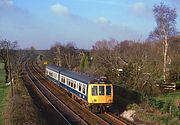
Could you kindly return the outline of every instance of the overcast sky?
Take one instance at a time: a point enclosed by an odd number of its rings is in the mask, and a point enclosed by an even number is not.
[[[180,30],[180,6],[178,9],[178,5],[180,5],[180,0],[0,0],[0,40],[5,39],[13,41],[17,40],[21,48],[25,48],[33,46],[37,49],[48,49],[57,42],[61,42],[63,44],[70,42],[74,42],[78,48],[83,48],[90,49],[95,43],[98,40],[108,39],[113,38],[120,41],[125,40],[142,40],[142,41],[148,37],[149,32],[153,31],[154,27],[156,26],[152,12],[153,4],[158,4],[162,1],[167,5],[173,8],[177,8],[177,14],[179,15],[177,19],[177,29]]]

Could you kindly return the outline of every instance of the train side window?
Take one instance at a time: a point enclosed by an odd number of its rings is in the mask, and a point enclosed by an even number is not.
[[[92,96],[97,96],[98,95],[98,91],[97,86],[92,86]]]
[[[65,83],[65,78],[63,77],[61,77],[61,82],[64,83]]]
[[[68,86],[72,85],[71,84],[70,80],[68,80]]]
[[[58,78],[59,83],[60,81],[60,79],[61,77],[59,73]]]
[[[57,74],[55,72],[53,75],[56,80],[57,78]]]
[[[104,86],[99,86],[99,95],[104,95]]]
[[[106,86],[106,95],[111,95],[111,86]]]
[[[49,72],[49,76],[53,77],[53,73],[51,72]]]
[[[81,83],[79,83],[79,92],[81,92]]]
[[[86,89],[86,85],[83,85],[83,94],[85,94]]]
[[[74,82],[74,84],[73,88],[76,89],[76,82]]]
[[[71,87],[73,87],[73,83],[74,84],[72,80],[71,82]]]
[[[69,80],[67,80],[67,84],[69,87]]]

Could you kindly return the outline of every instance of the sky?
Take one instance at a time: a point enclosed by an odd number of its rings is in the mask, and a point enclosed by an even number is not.
[[[48,49],[54,45],[59,42],[65,45],[70,42],[73,42],[78,48],[91,49],[95,42],[99,40],[109,39],[113,38],[119,41],[128,40],[142,41],[146,39],[151,31],[156,27],[156,25],[152,11],[154,5],[159,4],[163,1],[167,5],[172,8],[176,8],[177,14],[177,23],[176,27],[179,32],[180,28],[180,6],[178,9],[178,5],[180,5],[180,0],[0,0],[0,40],[6,39],[12,41],[18,41],[19,46],[22,48],[29,48],[33,46],[37,49]]]

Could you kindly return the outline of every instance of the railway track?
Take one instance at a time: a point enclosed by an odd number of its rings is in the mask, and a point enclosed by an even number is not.
[[[70,110],[72,111],[71,113],[70,112],[69,113],[65,113],[65,114],[68,114],[67,116],[65,116],[66,118],[71,124],[97,124],[97,125],[107,125],[108,123],[96,116],[88,110],[79,105],[78,103],[75,102],[76,102],[66,95],[68,95],[62,94],[62,92],[60,92],[60,89],[57,89],[57,86],[55,86],[53,84],[46,81],[47,79],[44,78],[39,73],[37,73],[36,69],[32,65],[31,66],[26,65],[26,70],[28,70],[29,74],[31,75],[29,76],[32,80],[33,83],[34,83],[34,85],[36,85],[38,89],[40,89],[41,92],[42,92],[42,94],[44,94],[48,100],[49,99],[50,101],[54,105],[54,107],[56,107],[59,110],[60,109],[63,110],[62,113],[64,114],[64,112],[66,112],[69,109]],[[71,120],[72,119],[72,116],[75,117],[75,116],[73,116],[72,114],[75,114],[76,115],[76,118],[73,119],[73,120]],[[61,107],[61,105],[65,105],[67,108],[66,109],[64,107]],[[72,116],[68,116],[70,113]],[[59,103],[61,100],[62,104]],[[54,88],[56,88],[55,90]],[[59,90],[58,92],[57,90]],[[68,101],[71,100],[71,101]]]
[[[105,112],[106,113],[100,114],[97,115],[106,121],[111,125],[136,125],[131,122],[121,117],[118,117],[115,115],[114,114]]]
[[[23,68],[22,75],[21,73],[22,79],[29,93],[33,100],[33,101],[36,105],[41,113],[40,114],[44,116],[45,118],[46,116],[46,121],[48,124],[52,124],[56,125],[60,124],[69,125],[70,123],[69,124],[65,117],[63,117],[61,113],[56,109],[48,99],[47,97],[46,99],[46,95],[45,97],[36,85],[35,87],[33,80],[32,81],[29,75],[25,70],[25,68]],[[51,117],[48,116],[50,115]]]
[[[110,112],[107,113],[106,111],[104,114],[98,114],[97,116],[103,119],[109,123],[110,124],[115,125],[117,124],[120,125],[118,124],[123,125],[135,125],[135,122],[134,124],[131,120],[130,122],[129,120],[124,118],[120,116],[116,116],[118,115],[113,114]],[[36,63],[34,64],[37,65],[37,69],[39,72],[39,74],[40,72],[42,76],[44,76],[44,72],[43,72],[41,67]]]
[[[63,122],[64,122],[69,125],[76,124],[85,125],[89,124],[87,122],[83,120],[76,114],[72,111],[65,105],[55,96],[54,96],[52,92],[50,91],[42,84],[41,83],[37,78],[36,79],[34,74],[33,76],[33,73],[30,68],[26,65],[26,69],[29,73],[28,77],[29,77],[32,83],[34,83],[35,86],[39,93],[42,95],[58,114],[59,116],[63,118]]]
[[[102,125],[126,125],[133,125],[133,124],[124,119],[119,118],[116,116],[112,114],[107,113],[101,114],[97,114],[99,115],[94,114],[85,108],[84,108],[79,104],[73,100],[68,96],[64,93],[62,91],[56,84],[52,84],[45,76],[43,72],[42,72],[40,68],[32,64],[26,64],[26,71],[27,69],[29,73],[29,77],[35,86],[39,89],[40,93],[42,93],[55,109],[55,111],[59,112],[60,116],[64,117],[65,121],[67,121],[68,124],[83,124]]]

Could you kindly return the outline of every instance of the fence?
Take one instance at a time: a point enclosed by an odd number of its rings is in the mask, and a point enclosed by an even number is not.
[[[166,84],[160,84],[162,85],[157,84],[157,86],[160,86],[162,88],[166,91],[175,91],[177,87],[176,84],[177,83],[170,83]]]

